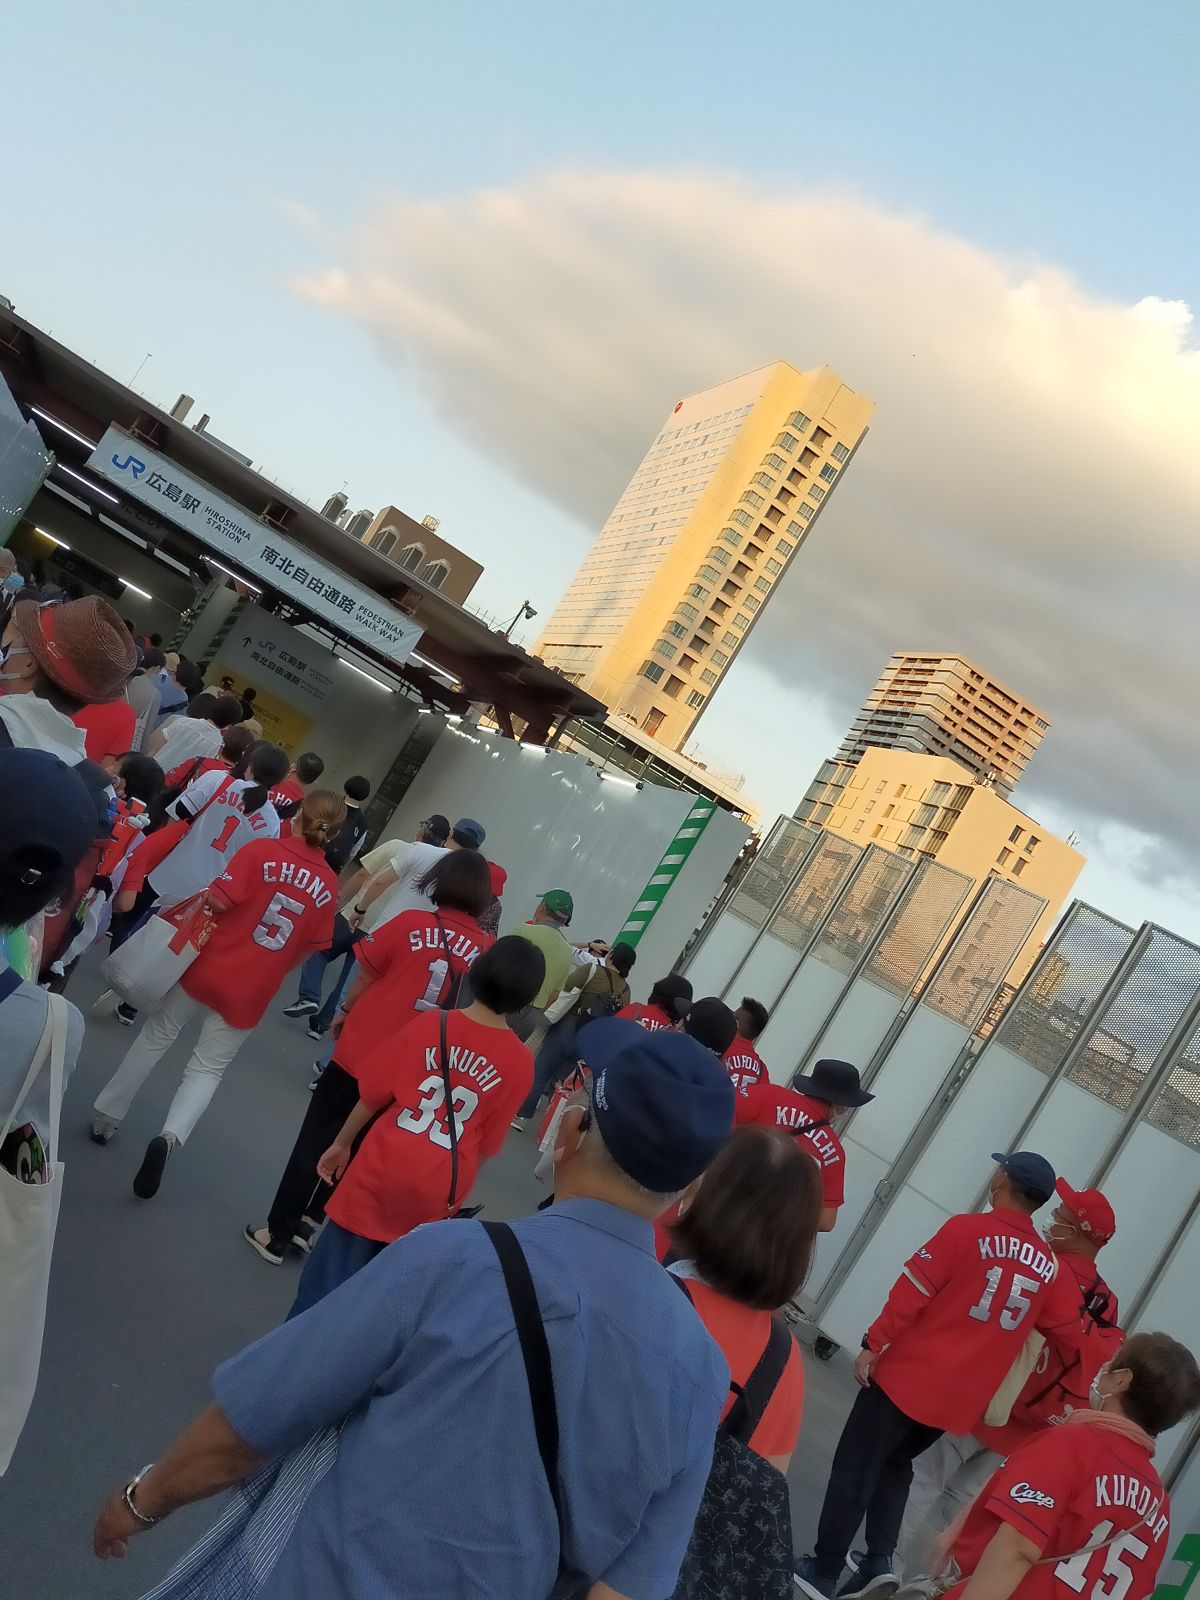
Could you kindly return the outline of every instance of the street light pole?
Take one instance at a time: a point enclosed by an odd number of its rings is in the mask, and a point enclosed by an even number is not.
[[[531,605],[529,601],[525,600],[512,620],[503,631],[503,636],[507,638],[511,636],[512,631],[518,623],[524,619],[532,619],[537,616],[537,611]]]

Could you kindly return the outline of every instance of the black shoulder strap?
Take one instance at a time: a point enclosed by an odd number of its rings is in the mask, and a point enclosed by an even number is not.
[[[782,1318],[773,1315],[770,1335],[761,1357],[721,1425],[721,1429],[736,1439],[748,1444],[759,1424],[784,1372],[791,1354],[793,1338]]]
[[[447,1205],[448,1215],[453,1213],[457,1194],[458,1172],[458,1141],[455,1110],[453,1102],[447,1042],[447,1013],[442,1009],[439,1013],[439,1063],[444,1089],[444,1102],[451,1155],[451,1180]]]
[[[10,967],[6,967],[0,973],[0,1002],[6,999],[19,988],[22,980],[16,972]]]
[[[561,1543],[565,1533],[564,1512],[559,1483],[559,1429],[550,1352],[536,1292],[526,1259],[515,1234],[507,1224],[483,1221],[482,1225],[499,1258],[515,1322],[525,1367],[539,1452],[558,1523]]]

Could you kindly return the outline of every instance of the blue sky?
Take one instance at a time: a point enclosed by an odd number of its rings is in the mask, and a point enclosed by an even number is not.
[[[352,504],[438,513],[445,533],[487,565],[476,603],[504,617],[528,594],[546,615],[675,390],[730,375],[672,351],[628,388],[573,396],[570,416],[595,494],[571,499],[487,417],[503,405],[519,349],[498,372],[479,362],[479,420],[466,427],[447,397],[471,395],[471,368],[364,302],[429,219],[430,251],[468,202],[481,247],[467,266],[480,292],[499,268],[480,193],[536,209],[544,175],[659,173],[702,174],[697,203],[727,180],[768,208],[774,194],[852,196],[980,258],[1067,277],[1097,306],[1125,309],[1148,297],[1196,305],[1200,239],[1194,87],[1200,73],[1200,25],[1192,5],[884,3],[832,6],[642,3],[235,5],[220,1],[191,8],[46,3],[7,23],[6,55],[25,64],[5,85],[10,157],[0,172],[0,288],[21,310],[124,379],[151,352],[138,384],[161,403],[190,392],[221,434],[316,504],[347,480]],[[699,729],[721,765],[741,766],[769,809],[791,804],[886,655],[887,621],[836,685],[800,668],[788,711],[796,754],[782,779],[767,751],[769,723],[746,716],[774,694],[765,666],[739,666]],[[1131,832],[1131,805],[1097,799],[1095,776],[1068,746],[1073,700],[1053,707],[1062,758],[1046,755],[1048,820],[1073,825],[1078,794],[1093,866],[1083,890],[1131,919],[1154,913],[1200,929],[1200,906],[1177,855],[1168,869],[1146,866],[1171,818]],[[841,349],[811,351],[824,325],[791,324],[785,298],[760,357],[841,362]],[[855,520],[887,517],[884,475],[857,504],[830,505],[829,537],[853,538]],[[297,288],[349,259],[349,290],[338,299]],[[709,262],[705,244],[662,267],[668,285]],[[734,274],[723,314],[734,325],[742,314]],[[1021,653],[995,666],[1023,688]],[[713,255],[719,254],[724,200],[712,209]],[[484,322],[463,288],[452,310]],[[494,309],[480,343],[503,340]],[[1043,799],[1031,774],[1027,808]]]

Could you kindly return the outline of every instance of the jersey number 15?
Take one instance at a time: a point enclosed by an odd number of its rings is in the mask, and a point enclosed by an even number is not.
[[[1015,1331],[1027,1317],[1032,1305],[1032,1298],[1042,1286],[1042,1281],[1019,1273],[1013,1273],[1007,1297],[999,1314],[999,1325],[1007,1331]],[[1005,1267],[998,1265],[988,1269],[984,1290],[978,1302],[969,1309],[970,1318],[986,1323],[991,1320],[997,1295],[1005,1275]]]

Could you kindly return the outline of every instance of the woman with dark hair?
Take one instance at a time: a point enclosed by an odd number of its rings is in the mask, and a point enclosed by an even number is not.
[[[396,1033],[415,1013],[454,1008],[466,973],[491,943],[475,920],[492,896],[488,864],[477,850],[459,849],[440,856],[418,885],[433,903],[428,909],[401,912],[356,946],[358,972],[331,1027],[332,1056],[314,1084],[311,1100],[264,1227],[244,1229],[246,1241],[270,1264],[279,1264],[291,1245],[306,1253],[324,1215],[326,1192],[317,1173],[317,1164],[359,1101],[358,1074],[360,1064],[378,1047],[392,1042]]]
[[[821,1206],[819,1167],[805,1148],[788,1135],[763,1128],[737,1129],[703,1176],[683,1198],[679,1215],[667,1230],[675,1260],[669,1271],[683,1282],[702,1320],[725,1356],[731,1376],[730,1406],[761,1358],[772,1330],[772,1316],[792,1299],[804,1283],[811,1264]],[[793,1339],[783,1371],[747,1444],[785,1474],[799,1434],[805,1383],[799,1349]]]
[[[381,1043],[359,1066],[358,1101],[318,1165],[319,1176],[336,1187],[327,1204],[328,1219],[303,1273],[291,1315],[299,1314],[350,1277],[390,1243],[421,1224],[453,1216],[473,1188],[480,1166],[501,1148],[513,1111],[532,1078],[532,1055],[507,1027],[507,1016],[529,1003],[545,978],[543,954],[527,941],[509,935],[479,957],[471,970],[472,1000],[465,1010],[427,1012],[414,1018],[394,1037]],[[447,1097],[452,1103],[456,1138],[450,1139]]]
[[[1167,1496],[1153,1462],[1156,1437],[1200,1409],[1200,1368],[1190,1350],[1165,1333],[1147,1332],[1130,1337],[1092,1381],[1090,1409],[1073,1411],[1064,1424],[1047,1428],[1011,1453],[947,1537],[949,1557],[941,1579],[955,1597],[971,1600],[1045,1600],[1055,1594],[1120,1595],[1122,1600],[1143,1600],[1153,1592],[1161,1565],[1169,1553]]]
[[[232,855],[222,875],[205,887],[207,904],[216,917],[216,926],[191,965],[146,1022],[120,1066],[96,1099],[92,1139],[106,1145],[117,1131],[139,1089],[190,1020],[201,1018],[200,1032],[160,1131],[150,1142],[132,1188],[141,1200],[156,1195],[169,1154],[188,1139],[248,1033],[256,1026],[289,970],[330,937],[336,905],[336,879],[324,859],[324,847],[346,819],[343,798],[327,790],[313,792],[281,838],[278,831],[249,841]]]

